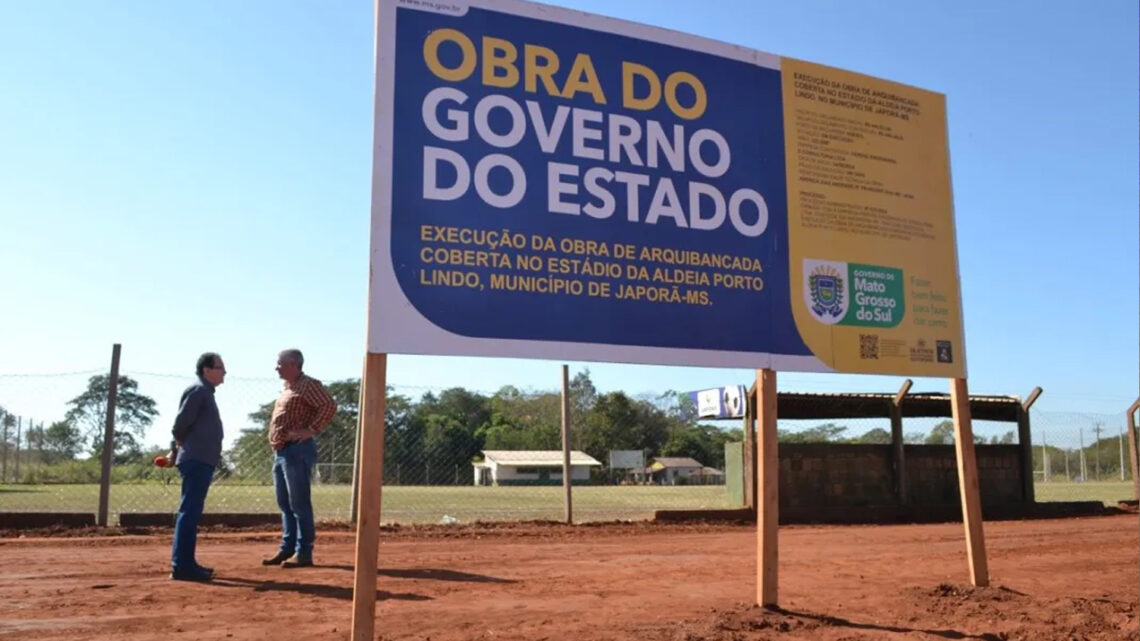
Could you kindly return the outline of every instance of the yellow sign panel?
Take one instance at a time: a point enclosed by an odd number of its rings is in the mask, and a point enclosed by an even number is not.
[[[781,63],[788,190],[789,278],[795,324],[805,343],[821,361],[838,371],[965,378],[966,373],[944,95],[829,67],[783,57]]]

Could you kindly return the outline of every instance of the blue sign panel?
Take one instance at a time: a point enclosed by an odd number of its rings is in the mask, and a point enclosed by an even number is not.
[[[377,65],[369,347],[372,352],[484,355],[808,370],[830,369],[816,354],[832,350],[827,332],[842,331],[802,313],[814,336],[811,350],[792,310],[803,302],[801,257],[791,255],[789,184],[811,185],[818,166],[851,163],[855,153],[829,156],[826,146],[857,140],[839,125],[883,132],[826,114],[809,88],[827,94],[831,81],[809,84],[809,75],[782,73],[780,57],[664,30],[513,0],[379,0],[377,18]],[[796,223],[814,229],[849,230],[835,217],[857,209],[801,187],[792,195],[797,207],[820,210]],[[839,300],[841,282],[829,272],[813,280],[820,301]],[[789,163],[789,151],[799,140],[815,155],[810,161]]]

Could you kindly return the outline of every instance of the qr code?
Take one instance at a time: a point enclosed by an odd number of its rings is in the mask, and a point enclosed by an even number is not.
[[[879,359],[879,335],[874,335],[860,334],[859,338],[860,342],[860,359]]]

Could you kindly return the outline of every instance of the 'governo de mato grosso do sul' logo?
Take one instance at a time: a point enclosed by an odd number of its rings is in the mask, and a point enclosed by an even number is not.
[[[847,264],[843,262],[825,261],[804,259],[804,300],[811,314],[819,322],[831,325],[839,323],[846,315],[849,301],[847,277]]]

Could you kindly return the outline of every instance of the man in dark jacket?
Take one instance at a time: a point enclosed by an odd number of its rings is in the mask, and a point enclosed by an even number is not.
[[[189,581],[209,581],[213,575],[213,569],[198,565],[195,556],[197,530],[214,470],[220,459],[223,436],[223,428],[215,397],[215,388],[223,383],[226,371],[221,356],[208,351],[199,357],[196,368],[198,380],[183,392],[172,432],[178,450],[176,463],[182,478],[181,500],[175,523],[172,554],[171,579]]]

